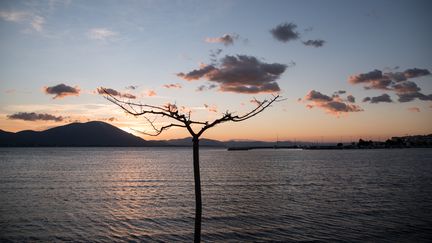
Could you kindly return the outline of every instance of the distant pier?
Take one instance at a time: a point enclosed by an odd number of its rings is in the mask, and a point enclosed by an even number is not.
[[[304,149],[301,147],[296,145],[294,146],[258,146],[240,147],[228,147],[227,150],[230,151],[244,151],[258,149]]]
[[[413,145],[409,146],[405,145],[385,145],[382,144],[378,145],[370,145],[366,146],[352,145],[304,145],[282,146],[250,146],[228,147],[227,150],[230,151],[245,151],[259,149],[291,149],[312,150],[344,150],[367,149],[390,149],[413,148],[432,148],[432,145],[427,144],[425,145]]]

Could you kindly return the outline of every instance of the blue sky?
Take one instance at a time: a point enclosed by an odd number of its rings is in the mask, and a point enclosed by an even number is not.
[[[0,93],[0,129],[14,131],[29,129],[39,130],[76,120],[116,118],[112,123],[126,130],[132,128],[145,129],[145,121],[127,117],[95,92],[96,88],[102,86],[133,93],[145,102],[156,104],[172,102],[196,109],[199,119],[213,119],[226,110],[242,112],[254,107],[248,102],[253,96],[261,99],[268,97],[268,93],[245,94],[212,90],[196,92],[198,86],[215,82],[204,78],[188,82],[175,74],[186,73],[199,68],[201,64],[210,65],[210,53],[222,48],[219,60],[228,55],[248,55],[268,64],[277,63],[288,66],[276,80],[286,101],[273,107],[260,117],[242,124],[226,125],[211,132],[208,136],[221,139],[272,139],[276,136],[288,139],[296,138],[313,139],[324,136],[330,140],[362,136],[377,137],[432,132],[432,101],[418,99],[408,102],[397,102],[398,96],[393,89],[364,89],[364,85],[348,83],[348,77],[378,69],[384,73],[399,72],[414,68],[432,70],[432,39],[430,10],[432,6],[430,1],[191,1],[0,1]],[[357,99],[355,105],[361,108],[362,112],[328,112],[322,103],[313,103],[314,109],[305,107],[315,101],[304,99],[311,89],[331,97],[334,91],[343,90]],[[269,31],[282,23],[294,23],[300,39],[284,42],[276,40]],[[68,118],[62,122],[18,120],[7,117],[18,112],[47,113]],[[79,94],[56,99],[42,90],[62,83],[80,89]],[[416,83],[424,96],[432,93],[432,79],[430,74],[408,80]],[[238,36],[232,45],[205,42],[206,38],[217,38],[227,34]],[[387,92],[394,102],[373,104],[361,100],[366,97],[378,96]],[[319,39],[326,41],[322,47],[305,46],[302,41]],[[161,137],[181,137],[187,134],[174,130]],[[163,84],[181,84],[182,89],[165,89]],[[218,112],[205,112],[204,104],[217,107]],[[130,85],[139,86],[136,90],[125,90]],[[153,91],[158,95],[149,97],[149,91]],[[249,129],[261,131],[250,134]],[[275,124],[267,129],[267,124]]]

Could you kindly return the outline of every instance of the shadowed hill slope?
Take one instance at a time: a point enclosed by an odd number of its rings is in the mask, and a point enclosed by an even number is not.
[[[74,123],[49,129],[44,131],[30,131],[28,130],[15,133],[0,131],[0,146],[161,146],[165,144],[161,142],[147,141],[139,137],[133,135],[107,123],[96,121],[84,123]]]

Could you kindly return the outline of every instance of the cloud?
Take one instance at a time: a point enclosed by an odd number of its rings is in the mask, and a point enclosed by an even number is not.
[[[32,112],[31,113],[27,112],[19,112],[11,115],[7,115],[8,119],[22,120],[29,121],[38,121],[36,120],[53,121],[58,122],[63,121],[64,117],[60,116],[56,116],[49,114],[40,114]]]
[[[186,74],[181,72],[182,73],[178,73],[177,76],[186,80],[189,81],[197,80],[207,75],[213,71],[218,69],[213,66],[214,65],[209,65],[201,64],[199,69],[197,69],[193,70]]]
[[[147,96],[152,97],[157,95],[157,93],[153,90],[148,90],[146,94]]]
[[[417,85],[417,84],[411,81],[404,81],[406,82],[401,82],[396,84],[393,86],[393,90],[395,91],[399,98],[398,101],[403,103],[405,102],[409,102],[415,100],[416,98],[425,101],[431,101],[432,99],[432,94],[428,95],[426,95],[420,92],[421,90]]]
[[[122,92],[121,97],[131,99],[136,99],[136,96],[132,94],[128,93],[123,93]]]
[[[283,23],[270,30],[271,33],[275,39],[280,41],[283,42],[287,42],[292,40],[296,40],[300,38],[300,34],[296,31],[297,25],[293,23]]]
[[[350,76],[347,80],[352,84],[360,84],[360,83],[364,84],[366,89],[384,89],[388,90],[392,89],[397,83],[407,81],[408,78],[415,78],[423,76],[430,75],[429,70],[425,69],[411,68],[413,69],[408,69],[403,72],[392,72],[384,73],[378,69],[365,73],[358,74]]]
[[[96,120],[105,121],[112,122],[116,121],[120,121],[116,118],[115,117],[111,117],[105,118],[107,117],[103,118],[99,118]]]
[[[331,101],[324,105],[324,107],[330,110],[330,112],[334,112],[338,113],[345,112],[355,112],[362,111],[362,110],[359,106],[347,104],[343,102],[339,101]]]
[[[136,85],[130,85],[124,88],[131,90],[135,90],[139,87]]]
[[[303,41],[303,44],[307,46],[318,47],[322,47],[324,45],[325,41],[320,39],[316,39],[318,40],[311,40]]]
[[[416,107],[410,107],[409,106],[408,111],[415,112],[420,112],[421,111],[420,108]]]
[[[182,85],[178,83],[174,83],[176,84],[166,84],[162,86],[165,88],[170,89],[174,88],[175,89],[181,89],[182,87]]]
[[[78,96],[80,92],[80,90],[78,86],[73,87],[66,85],[64,83],[49,87],[44,87],[43,89],[46,94],[49,94],[56,95],[52,98],[54,99],[58,98],[62,98],[66,96],[70,96],[73,95]]]
[[[205,85],[201,85],[197,87],[196,91],[199,92],[203,91],[207,89],[207,86]]]
[[[224,50],[220,49],[213,49],[215,50],[210,50],[210,55],[209,53],[211,63],[216,63],[217,61],[217,59],[222,52]]]
[[[205,41],[209,43],[222,43],[226,46],[231,45],[233,45],[235,40],[237,40],[239,37],[239,35],[234,33],[235,34],[226,34],[221,37],[209,38],[211,37],[206,38]]]
[[[367,73],[363,73],[355,75],[350,76],[348,80],[349,80],[349,82],[353,84],[364,83],[368,83],[375,80],[383,78],[382,72],[379,70],[376,69],[372,71]]]
[[[217,87],[217,85],[215,84],[209,84],[207,88],[209,89],[213,89]]]
[[[396,82],[406,81],[407,79],[407,78],[403,72],[391,72],[383,74],[390,79],[395,81]]]
[[[432,101],[432,94],[426,95],[422,93],[418,92],[411,92],[407,93],[399,93],[397,94],[399,98],[398,99],[399,102],[403,103],[412,101],[416,99],[416,98],[423,101]]]
[[[380,79],[372,81],[371,81],[369,85],[364,87],[366,89],[374,89],[385,90],[389,90],[392,88],[390,87],[393,83],[392,80],[383,78],[384,79]]]
[[[392,80],[387,76],[384,76],[382,72],[382,71],[376,69],[370,72],[349,76],[348,81],[352,84],[357,84],[361,83],[365,84],[365,89],[379,89],[386,90],[391,89],[388,87],[392,84]]]
[[[271,82],[273,83],[267,83],[263,85],[259,86],[245,86],[247,85],[239,86],[228,86],[230,85],[222,86],[220,87],[220,91],[225,92],[245,93],[247,94],[266,93],[271,93],[280,91],[280,89],[277,83],[275,82]]]
[[[6,21],[18,23],[26,23],[30,25],[32,29],[33,29],[38,32],[40,32],[43,30],[43,26],[45,22],[45,21],[44,17],[34,14],[30,12],[22,11],[0,11],[0,18]]]
[[[397,93],[410,93],[417,92],[421,90],[417,85],[416,83],[410,81],[406,81],[404,82],[395,84],[393,87],[393,90]]]
[[[364,110],[357,105],[347,103],[338,96],[333,96],[331,97],[314,90],[310,90],[304,98],[304,102],[310,102],[305,107],[310,108],[318,107],[325,110],[326,112],[330,114],[339,116],[343,113],[354,112],[359,112]]]
[[[201,85],[197,87],[196,91],[199,92],[213,89],[218,87],[218,85],[214,84],[210,84],[208,85]]]
[[[118,35],[117,33],[110,30],[106,28],[93,28],[88,31],[88,36],[90,39],[97,40],[107,40]]]
[[[429,75],[431,74],[429,70],[426,69],[422,69],[414,68],[412,69],[408,69],[404,71],[404,74],[406,78],[414,78]]]
[[[293,23],[288,23],[286,22],[281,24],[270,30],[270,32],[276,40],[286,43],[286,42],[293,41],[300,39],[301,35],[300,33],[296,31],[297,27],[297,25]],[[323,45],[327,42],[321,39],[308,39],[310,40],[305,40],[301,42],[306,46],[309,46],[318,48],[323,46]],[[305,28],[304,33],[306,33],[312,31],[313,27],[310,27],[306,29]]]
[[[393,102],[388,94],[382,94],[382,95],[374,97],[365,97],[363,100],[363,102],[369,102],[373,104],[382,103],[380,102],[389,103]]]
[[[351,103],[355,103],[355,97],[351,95],[348,95],[347,97],[347,101]]]
[[[106,92],[110,95],[122,98],[135,99],[136,99],[136,96],[132,94],[128,93],[122,93],[114,89],[109,88],[105,88],[103,89],[98,87],[97,92],[99,94],[105,95],[106,93],[104,92]]]
[[[394,72],[382,73],[382,71],[376,69],[370,72],[361,74],[353,75],[348,78],[348,81],[353,84],[357,84],[361,83],[365,85],[364,88],[367,89],[379,89],[392,91],[396,93],[399,97],[398,102],[409,102],[417,99],[425,101],[429,101],[432,100],[432,94],[426,95],[420,92],[421,88],[417,86],[415,82],[406,80],[409,78],[416,78],[424,76],[430,75],[430,71],[426,69],[412,68],[411,69],[407,69],[403,72]],[[383,102],[389,102],[389,98]],[[371,97],[368,101],[372,101]]]
[[[0,18],[6,21],[13,22],[20,22],[24,21],[30,17],[32,15],[30,13],[22,11],[0,11]]]
[[[225,92],[248,93],[271,93],[281,91],[276,81],[286,69],[287,65],[276,63],[265,63],[252,56],[242,55],[233,56],[227,55],[222,58],[219,65],[201,65],[199,69],[193,70],[188,73],[178,73],[177,76],[189,81],[201,79],[202,78],[219,85],[219,90]]]
[[[122,96],[121,93],[116,90],[110,88],[100,89],[98,87],[97,92],[100,94],[104,94],[108,93],[108,94],[113,96],[117,96],[121,97]]]
[[[41,32],[43,29],[43,24],[45,23],[45,19],[43,17],[39,16],[35,16],[31,21],[31,25],[35,31]]]
[[[328,102],[333,100],[333,98],[331,97],[314,90],[311,90],[305,97],[305,99],[311,101],[324,102]]]

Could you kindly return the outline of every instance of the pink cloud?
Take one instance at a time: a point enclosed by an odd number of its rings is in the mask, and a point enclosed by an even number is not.
[[[407,109],[409,110],[407,111],[414,112],[421,112],[420,108],[416,107],[411,107]]]
[[[311,108],[317,107],[324,110],[329,114],[339,116],[342,114],[352,112],[359,112],[364,110],[357,105],[353,104],[352,100],[355,97],[351,97],[345,100],[338,95],[329,96],[314,90],[310,90],[306,95],[303,100],[306,102],[310,102],[305,106],[309,109],[313,109]]]

